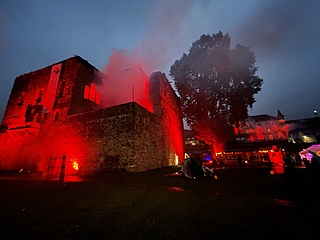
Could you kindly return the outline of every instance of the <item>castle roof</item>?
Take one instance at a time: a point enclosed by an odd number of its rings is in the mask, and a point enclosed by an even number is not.
[[[78,55],[75,54],[74,56],[68,58],[54,63],[47,66],[41,68],[34,71],[29,72],[29,73],[36,72],[40,70],[45,68],[50,67],[57,64],[62,63],[69,60],[74,58],[75,59],[76,59],[83,64],[95,69],[96,70],[101,73],[99,69],[98,69],[94,66],[91,64],[86,60]]]
[[[314,117],[316,118],[309,118],[296,120],[292,120],[286,121],[289,126],[289,131],[292,132],[302,132],[307,135],[309,135],[306,133],[316,132],[320,132],[320,118],[318,117]]]
[[[261,114],[261,115],[250,116],[247,118],[251,121],[259,122],[272,121],[277,120],[279,119],[275,117],[270,115],[265,114]]]

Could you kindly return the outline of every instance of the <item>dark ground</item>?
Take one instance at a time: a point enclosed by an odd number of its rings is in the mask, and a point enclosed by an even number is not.
[[[167,167],[161,169],[140,173],[110,173],[102,177],[89,178],[81,182],[66,182],[61,185],[54,181],[40,180],[32,176],[0,176],[0,239],[155,239],[263,239],[301,237],[305,238],[313,236],[318,239],[320,227],[320,196],[319,189],[305,169],[296,168],[279,175],[271,175],[267,168],[241,168],[218,169],[214,170],[219,180],[209,179],[197,180],[185,179],[175,174],[180,168],[176,167]]]

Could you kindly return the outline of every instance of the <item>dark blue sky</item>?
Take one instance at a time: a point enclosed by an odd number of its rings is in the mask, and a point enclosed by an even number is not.
[[[286,120],[302,118],[314,117],[313,109],[320,111],[320,99],[319,95],[320,83],[319,75],[320,63],[320,1],[316,0],[192,0],[74,0],[58,0],[54,1],[44,0],[0,0],[0,7],[0,119],[2,119],[15,77],[42,68],[70,57],[75,54],[82,57],[99,69],[104,69],[113,53],[118,50],[123,51],[129,58],[134,56],[142,59],[149,65],[144,69],[148,75],[154,71],[163,71],[170,81],[169,69],[175,60],[179,59],[202,34],[212,34],[220,31],[230,34],[232,45],[241,44],[249,47],[256,55],[256,65],[259,69],[257,73],[264,81],[261,92],[256,97],[256,102],[248,115],[265,114],[276,116],[278,108],[285,115]]]

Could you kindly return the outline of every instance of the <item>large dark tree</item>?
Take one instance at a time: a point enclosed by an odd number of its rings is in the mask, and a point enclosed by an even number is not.
[[[170,76],[174,79],[174,84],[180,96],[181,100],[183,116],[187,124],[195,133],[198,139],[204,141],[210,146],[213,154],[217,151],[223,150],[225,142],[233,136],[233,126],[248,117],[248,107],[252,108],[255,101],[254,95],[260,92],[263,80],[256,75],[257,67],[255,67],[256,58],[253,52],[247,47],[241,45],[237,45],[231,50],[229,35],[218,32],[217,34],[209,35],[203,35],[196,41],[191,46],[188,54],[183,53],[182,57],[173,64],[170,69]]]

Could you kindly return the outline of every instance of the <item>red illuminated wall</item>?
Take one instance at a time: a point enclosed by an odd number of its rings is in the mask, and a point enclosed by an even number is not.
[[[154,114],[161,117],[163,126],[163,130],[166,148],[168,150],[166,153],[166,157],[171,165],[175,163],[177,155],[179,163],[181,163],[184,157],[184,131],[183,126],[181,109],[180,102],[169,82],[164,74],[160,72],[156,72],[151,74],[150,79],[150,100],[153,106],[154,110]]]

